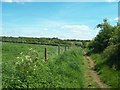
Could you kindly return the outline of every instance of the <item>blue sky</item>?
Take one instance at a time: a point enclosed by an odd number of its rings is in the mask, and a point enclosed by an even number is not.
[[[18,2],[10,2],[4,3],[6,2],[2,3],[2,20],[3,26],[2,35],[5,36],[17,36],[36,37],[57,37],[63,39],[90,39],[94,38],[99,31],[99,29],[94,29],[97,24],[101,23],[104,18],[108,18],[110,23],[113,25],[115,25],[117,21],[118,13],[118,3],[116,2],[26,2],[22,3]]]

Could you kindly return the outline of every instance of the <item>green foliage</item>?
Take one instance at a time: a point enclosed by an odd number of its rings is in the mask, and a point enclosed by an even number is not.
[[[120,87],[120,82],[119,84],[120,76],[119,78],[120,72],[112,68],[111,68],[107,65],[106,64],[104,61],[107,61],[103,58],[105,57],[101,57],[104,55],[100,54],[102,55],[98,54],[92,54],[91,56],[93,59],[95,63],[95,68],[100,76],[101,80],[105,83],[110,87],[112,88],[116,88]]]
[[[84,80],[82,71],[81,62],[79,61],[82,61],[82,53],[80,49],[74,49],[77,51],[70,50],[72,51],[66,52],[60,56],[57,57],[55,61],[51,62],[49,62],[48,66],[50,69],[55,79],[53,79],[55,85],[54,86],[54,87],[73,88],[79,88],[84,87],[83,80]],[[80,56],[77,54],[81,54]]]
[[[103,53],[104,57],[105,59],[106,57],[106,64],[108,64],[112,69],[114,66],[115,69],[120,70],[120,27],[119,26],[115,26],[114,28],[114,32],[113,30],[109,43],[109,46],[105,49]]]
[[[58,56],[56,51],[57,51],[55,46],[45,46],[26,44],[17,44],[7,43],[3,43],[3,48],[2,46],[3,52],[3,63],[2,67],[3,77],[3,83],[2,81],[3,88],[80,88],[84,87],[83,81],[84,79],[82,71],[81,62],[83,58],[82,55],[82,50],[79,48],[71,48],[69,51],[63,52]],[[44,48],[47,47],[48,49],[48,55],[49,57],[45,63],[44,58]]]
[[[119,23],[116,27],[115,25],[114,27],[107,23],[107,21],[105,18],[104,23],[98,25],[97,27],[100,27],[101,29],[97,36],[96,36],[94,40],[93,40],[89,43],[88,47],[90,51],[88,53],[94,52],[98,52],[103,53],[103,55],[106,61],[105,62],[108,66],[113,67],[114,67],[119,70],[120,70],[120,66],[119,68],[120,64],[120,28]]]
[[[106,60],[106,64],[108,64],[111,68],[115,69],[120,70],[120,44],[116,44],[118,45],[111,45],[105,49],[103,53],[104,57]]]
[[[109,41],[110,45],[112,45],[119,44],[120,42],[120,26],[115,26],[110,39],[110,43]]]
[[[98,29],[100,26],[101,29],[98,34],[95,38],[90,44],[90,45],[87,47],[92,48],[93,52],[101,52],[107,47],[109,43],[109,39],[110,39],[113,28],[108,22],[107,24],[107,20],[104,20],[104,23],[100,24],[97,25]]]
[[[120,77],[119,79],[120,71],[120,26],[118,22],[117,26],[112,26],[108,23],[106,19],[105,18],[104,23],[100,24],[99,24],[96,26],[101,28],[101,29],[97,36],[96,35],[95,39],[90,42],[88,46],[89,50],[89,55],[91,54],[93,58],[94,60],[95,58],[95,64],[96,62],[95,68],[98,72],[100,75],[102,80],[107,84],[112,87],[120,87],[119,83]]]

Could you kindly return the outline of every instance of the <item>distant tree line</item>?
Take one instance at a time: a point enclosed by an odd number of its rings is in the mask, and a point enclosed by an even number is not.
[[[10,37],[4,36],[2,37],[1,37],[0,41],[5,42],[19,43],[34,44],[46,45],[50,45],[57,46],[57,45],[64,46],[78,46],[85,47],[83,46],[84,44],[82,43],[86,42],[89,42],[91,40],[77,40],[73,39],[73,40],[68,39],[66,40],[62,40],[58,38],[40,38],[26,37]]]

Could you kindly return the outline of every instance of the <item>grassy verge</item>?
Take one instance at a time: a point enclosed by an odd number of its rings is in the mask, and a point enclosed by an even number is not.
[[[68,51],[61,55],[56,58],[53,62],[50,62],[46,65],[50,68],[50,72],[53,73],[50,75],[54,75],[49,77],[51,77],[52,85],[51,83],[52,87],[72,88],[80,88],[84,87],[84,81],[83,83],[84,79],[82,66],[82,61],[83,59],[81,49],[76,48],[76,49]]]
[[[119,79],[120,81],[119,77],[120,71],[115,70],[112,68],[110,68],[107,64],[106,66],[105,59],[101,57],[103,56],[99,54],[92,54],[91,56],[95,63],[95,68],[100,76],[101,80],[105,83],[110,87],[112,88],[116,88],[120,87],[119,84]]]

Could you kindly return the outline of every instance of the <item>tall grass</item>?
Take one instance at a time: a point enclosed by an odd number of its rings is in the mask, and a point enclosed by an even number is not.
[[[3,60],[2,64],[3,70],[2,69],[3,77],[3,83],[2,81],[3,88],[80,88],[84,87],[84,82],[83,84],[84,78],[82,71],[81,62],[82,64],[82,52],[80,48],[74,48],[62,53],[58,56],[57,51],[57,47],[49,46],[44,46],[25,44],[17,44],[7,43],[3,43],[2,52],[3,50]],[[44,60],[44,48],[46,47],[49,49],[48,54],[48,58],[46,62]]]
[[[82,61],[83,57],[82,59],[82,54],[81,49],[77,49],[79,48],[72,50],[71,50],[57,57],[53,62],[50,62],[46,65],[50,68],[50,72],[52,72],[53,78],[51,75],[52,79],[50,80],[54,80],[52,82],[53,84],[52,85],[56,87],[71,88],[80,88],[84,87],[84,82],[83,84],[84,78],[83,73],[81,65]]]
[[[113,88],[117,88],[120,87],[119,83],[120,84],[119,82],[120,78],[120,76],[119,78],[120,72],[120,71],[114,70],[116,69],[111,68],[105,63],[105,59],[103,58],[101,54],[92,54],[91,56],[93,59],[96,65],[95,64],[95,68],[100,76],[100,77],[104,83],[106,83],[109,87]]]

